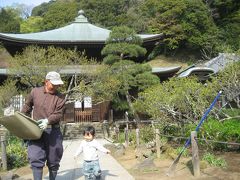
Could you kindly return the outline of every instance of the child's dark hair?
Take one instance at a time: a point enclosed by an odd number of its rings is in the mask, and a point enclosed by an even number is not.
[[[90,135],[95,136],[95,128],[93,126],[89,126],[85,128],[83,132],[83,135],[87,135],[92,134]]]

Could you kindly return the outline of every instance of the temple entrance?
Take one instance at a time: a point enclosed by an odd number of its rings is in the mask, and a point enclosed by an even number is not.
[[[103,102],[98,104],[94,104],[90,107],[78,107],[79,103],[76,107],[76,103],[72,102],[74,103],[69,103],[64,107],[66,107],[63,120],[65,124],[66,123],[83,123],[100,122],[104,122],[102,121],[108,119],[109,113],[109,108],[110,102]]]

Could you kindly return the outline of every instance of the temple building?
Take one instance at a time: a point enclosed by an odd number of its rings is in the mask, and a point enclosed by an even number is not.
[[[88,22],[88,19],[84,15],[84,13],[81,9],[79,12],[79,16],[75,18],[75,21],[68,25],[61,28],[56,29],[42,32],[21,34],[4,33],[0,33],[0,39],[7,50],[11,55],[15,55],[17,52],[21,52],[24,48],[30,45],[37,45],[43,47],[52,46],[59,47],[67,49],[72,49],[77,50],[82,52],[85,51],[86,55],[90,58],[102,59],[101,52],[106,43],[107,38],[108,38],[111,31],[107,29],[101,28],[92,24]],[[150,53],[162,37],[162,34],[139,34],[139,36],[143,41],[142,47],[146,48],[147,52],[146,57]]]

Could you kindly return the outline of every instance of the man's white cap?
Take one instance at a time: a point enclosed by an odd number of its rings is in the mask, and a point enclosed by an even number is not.
[[[54,85],[60,85],[64,84],[62,80],[61,79],[60,74],[54,71],[50,71],[52,72],[48,72],[46,76],[46,80],[50,80],[50,82]]]

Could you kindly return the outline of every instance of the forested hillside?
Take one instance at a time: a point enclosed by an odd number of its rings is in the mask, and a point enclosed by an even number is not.
[[[129,0],[63,0],[53,0],[48,3],[44,3],[34,8],[30,15],[27,8],[23,6],[15,7],[8,7],[0,10],[0,32],[23,33],[36,32],[49,30],[61,27],[73,21],[77,15],[79,10],[83,10],[91,23],[101,27],[111,29],[115,26],[125,25],[133,29],[138,33],[163,33],[164,37],[155,50],[153,56],[161,54],[168,55],[174,55],[180,52],[186,52],[194,54],[201,58],[208,59],[215,56],[220,52],[233,52],[239,50],[240,44],[240,0],[214,0],[210,1],[204,0]]]

